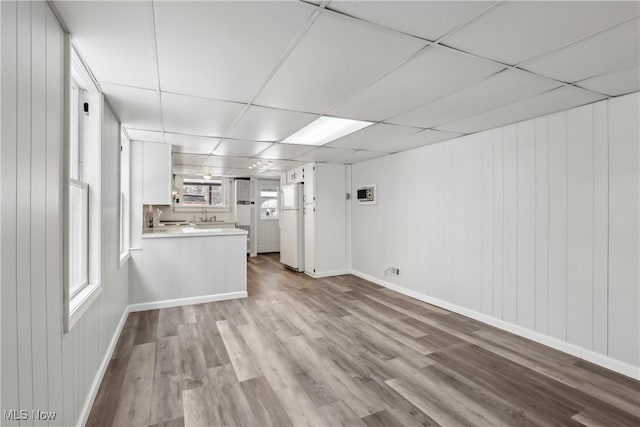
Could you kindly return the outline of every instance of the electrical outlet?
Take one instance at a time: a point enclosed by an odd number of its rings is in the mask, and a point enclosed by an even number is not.
[[[399,268],[394,266],[388,266],[386,270],[385,269],[385,273],[390,275],[399,276]]]

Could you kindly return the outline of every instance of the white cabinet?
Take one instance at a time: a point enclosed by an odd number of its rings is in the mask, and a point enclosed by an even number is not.
[[[322,277],[347,273],[347,205],[346,194],[347,190],[346,165],[318,163],[303,166],[304,170],[304,189],[305,201],[304,210],[305,272],[313,277]]]
[[[309,164],[302,167],[303,171],[304,181],[304,204],[315,203],[315,187],[314,183],[315,179],[315,164]]]
[[[287,184],[291,184],[304,182],[304,167],[299,167],[287,172]]]
[[[167,144],[144,142],[142,149],[142,199],[144,205],[172,205],[172,178],[171,155],[171,145]]]

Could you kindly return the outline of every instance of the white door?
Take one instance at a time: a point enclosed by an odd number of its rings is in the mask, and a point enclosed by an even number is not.
[[[280,252],[280,232],[278,219],[280,215],[279,198],[279,181],[257,180],[258,196],[258,205],[257,214],[258,218],[257,249],[257,253],[274,252]]]

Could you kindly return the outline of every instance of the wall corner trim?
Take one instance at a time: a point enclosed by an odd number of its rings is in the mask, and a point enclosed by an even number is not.
[[[640,367],[636,367],[604,355],[523,327],[491,316],[414,291],[410,290],[356,270],[350,272],[356,276],[402,294],[424,302],[479,321],[530,340],[590,362],[634,379],[640,380]]]

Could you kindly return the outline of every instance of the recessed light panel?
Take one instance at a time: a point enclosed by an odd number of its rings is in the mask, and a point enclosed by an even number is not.
[[[282,143],[289,144],[311,145],[318,146],[328,143],[362,129],[373,124],[373,122],[355,120],[331,117],[323,116],[309,124],[282,141]]]

